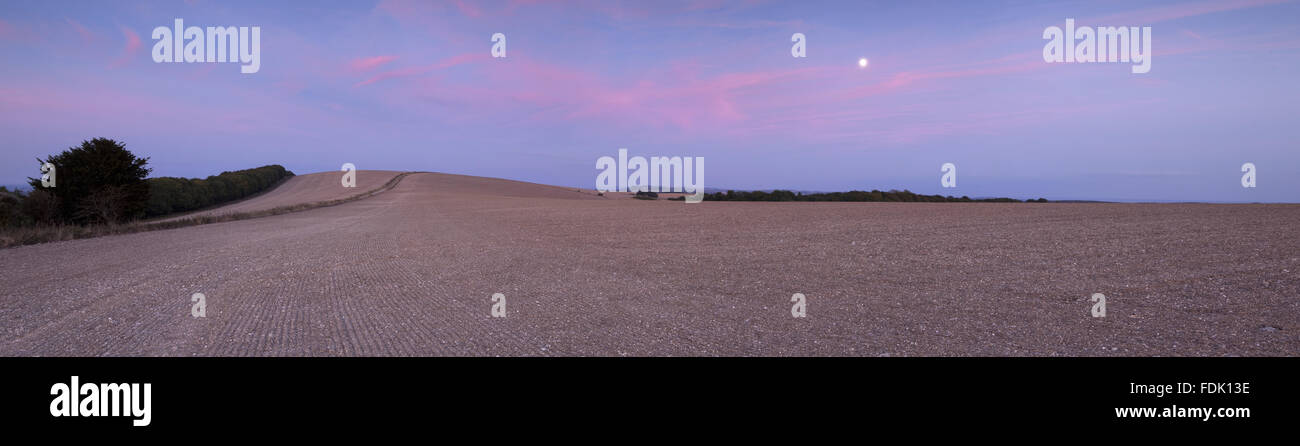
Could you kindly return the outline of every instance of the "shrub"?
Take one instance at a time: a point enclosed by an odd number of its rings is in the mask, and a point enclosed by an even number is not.
[[[0,185],[0,227],[18,226],[28,220],[22,211],[22,202],[25,197],[18,191],[10,191],[6,188]]]
[[[38,224],[47,225],[52,225],[60,222],[60,201],[58,196],[46,190],[32,190],[22,201],[22,212],[31,221]]]
[[[46,188],[41,185],[40,179],[28,178],[35,192],[45,192],[54,196],[54,201],[41,197],[42,202],[34,210],[42,214],[31,216],[38,220],[45,220],[46,205],[53,204],[56,210],[53,221],[81,224],[97,222],[107,217],[112,218],[112,222],[118,222],[142,215],[149,196],[149,187],[145,180],[150,170],[145,167],[149,158],[138,158],[117,141],[104,138],[96,138],[39,161],[53,164],[56,169],[56,183],[54,188]],[[95,208],[102,208],[103,212],[87,211]],[[100,203],[110,199],[112,203]]]
[[[634,198],[638,199],[649,200],[658,200],[658,193],[654,192],[644,191],[639,191],[635,194]]]

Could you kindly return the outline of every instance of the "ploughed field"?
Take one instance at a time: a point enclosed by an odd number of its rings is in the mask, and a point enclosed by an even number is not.
[[[278,216],[0,250],[0,355],[1181,355],[1300,355],[1300,205],[1105,204],[668,202],[602,197],[573,189],[458,175],[420,173],[404,177],[396,188],[362,200]],[[339,192],[338,174],[325,173],[316,187],[280,187],[254,199],[284,204]],[[362,172],[355,193],[370,190],[391,178]],[[206,318],[191,317],[193,293],[206,295]],[[806,295],[806,318],[791,317],[793,293]],[[493,293],[505,295],[506,318],[492,318]],[[1092,317],[1093,293],[1106,295],[1106,317]]]

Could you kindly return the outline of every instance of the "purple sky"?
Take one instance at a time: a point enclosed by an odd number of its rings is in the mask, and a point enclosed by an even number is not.
[[[921,193],[1061,199],[1251,201],[1300,201],[1300,3],[1280,0],[1136,1],[879,2],[671,1],[624,2],[470,1],[240,2],[225,1],[87,2],[7,0],[0,4],[0,184],[17,184],[40,174],[35,159],[95,137],[116,138],[150,160],[156,176],[199,177],[277,162],[299,173],[335,170],[348,161],[363,169],[428,170],[594,188],[596,159],[627,147],[632,155],[704,156],[708,188],[827,190],[907,188]],[[1128,63],[1050,64],[1043,61],[1043,28],[1064,25],[1067,17],[1084,26],[1151,26],[1154,34],[1151,73],[1133,74]],[[178,18],[194,26],[261,26],[261,69],[256,74],[241,74],[237,63],[153,63],[151,31]],[[1258,166],[1258,188],[1242,189],[1240,167],[1247,161]],[[958,188],[940,188],[940,165],[957,164]],[[791,58],[791,33],[807,35],[807,58]],[[491,58],[492,34],[507,35],[507,58]]]

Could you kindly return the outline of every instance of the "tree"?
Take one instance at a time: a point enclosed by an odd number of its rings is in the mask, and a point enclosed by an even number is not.
[[[98,222],[115,223],[142,215],[149,198],[149,186],[145,179],[151,170],[145,167],[149,158],[139,158],[127,150],[123,144],[111,139],[97,138],[84,142],[78,147],[72,147],[59,154],[37,161],[54,164],[57,172],[57,182],[53,188],[43,188],[39,179],[28,178],[35,191],[42,191],[52,195],[57,206],[56,220],[81,224]]]
[[[20,191],[9,191],[5,186],[0,186],[0,227],[16,226],[20,224],[24,221],[24,216],[22,210],[22,202],[25,197]]]
[[[92,223],[99,223],[113,225],[121,221],[125,213],[128,200],[128,193],[123,186],[111,185],[98,190],[79,203],[74,216],[78,219]]]
[[[22,212],[27,216],[35,223],[45,225],[55,224],[60,221],[59,214],[60,205],[59,198],[48,190],[34,190],[28,194],[22,201]]]

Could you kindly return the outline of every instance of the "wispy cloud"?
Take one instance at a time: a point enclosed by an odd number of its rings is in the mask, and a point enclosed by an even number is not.
[[[66,23],[71,26],[74,30],[81,38],[84,43],[88,44],[94,42],[97,38],[96,34],[77,21],[70,18],[65,18]]]
[[[353,71],[361,72],[362,71],[368,71],[393,61],[397,59],[397,56],[389,55],[384,55],[382,56],[377,56],[352,60],[349,64],[349,68]]]
[[[1283,4],[1293,0],[1206,0],[1197,2],[1166,5],[1140,9],[1108,15],[1089,20],[1089,22],[1103,25],[1124,26],[1150,25],[1167,21],[1216,13]]]
[[[353,87],[359,87],[390,79],[417,76],[428,74],[440,70],[459,65],[482,61],[491,57],[485,53],[473,53],[471,54],[462,54],[444,59],[429,65],[415,66],[392,70],[383,72],[356,83]]]
[[[123,50],[121,56],[112,63],[110,67],[117,68],[125,65],[138,55],[142,47],[142,42],[140,37],[131,29],[125,26],[119,26],[125,41]]]
[[[454,0],[458,10],[463,14],[470,17],[480,17],[483,13],[479,8],[472,3],[462,0]]]

